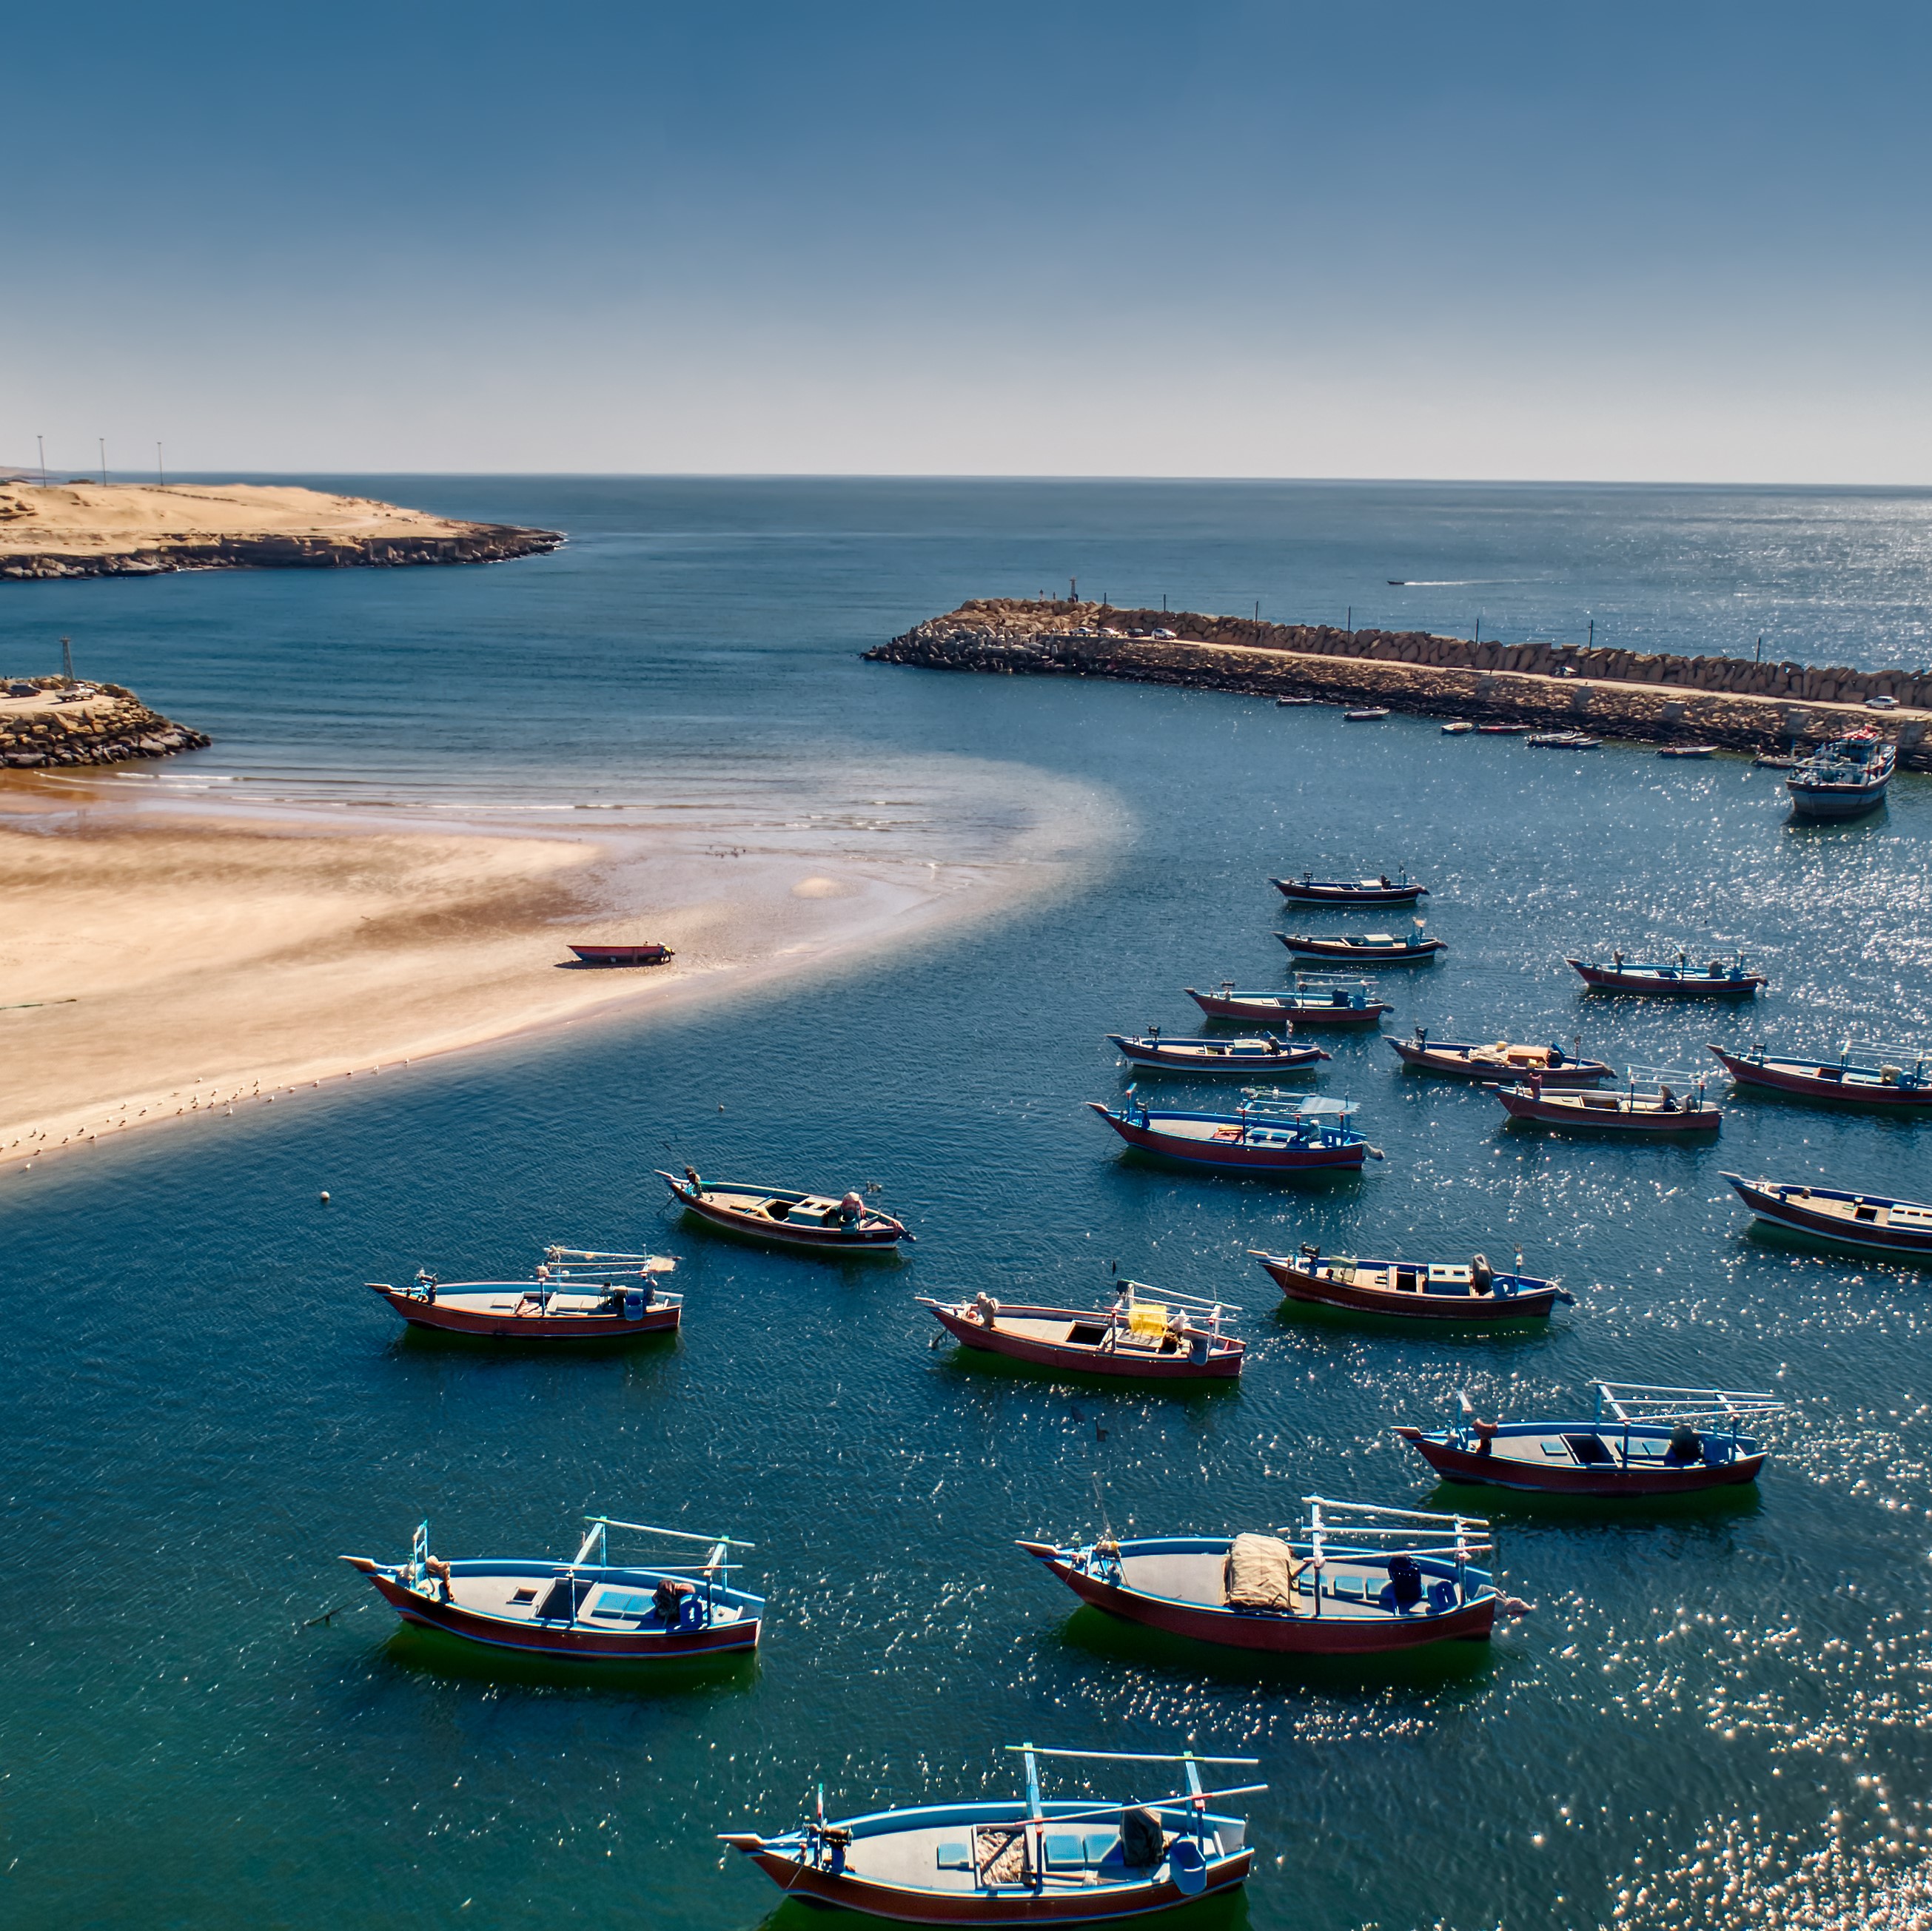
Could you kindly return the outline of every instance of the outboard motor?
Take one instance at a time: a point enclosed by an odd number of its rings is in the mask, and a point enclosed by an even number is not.
[[[1407,1554],[1399,1553],[1389,1558],[1387,1570],[1396,1608],[1404,1612],[1420,1602],[1424,1590],[1423,1573],[1414,1558]]]

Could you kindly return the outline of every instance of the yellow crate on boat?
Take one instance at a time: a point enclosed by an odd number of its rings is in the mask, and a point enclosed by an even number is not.
[[[1155,1336],[1165,1333],[1167,1327],[1168,1310],[1165,1305],[1137,1301],[1132,1305],[1129,1314],[1129,1327],[1130,1333],[1145,1336]]]

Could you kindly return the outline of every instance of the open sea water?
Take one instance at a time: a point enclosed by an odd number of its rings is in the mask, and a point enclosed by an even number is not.
[[[866,666],[860,649],[966,595],[1060,589],[1302,618],[1598,640],[1915,667],[1930,654],[1926,496],[1632,488],[326,478],[449,513],[568,529],[562,553],[488,569],[238,574],[6,587],[0,668],[52,668],[58,649],[217,738],[166,783],[360,804],[561,805],[637,788],[767,813],[808,809],[826,774],[970,760],[1017,823],[1045,772],[1108,807],[1064,891],[818,979],[694,1012],[634,1013],[0,1177],[6,1669],[0,1675],[0,1919],[17,1927],[633,1924],[682,1929],[809,1922],[711,1834],[795,1822],[820,1780],[833,1813],[1015,1787],[1005,1743],[1250,1754],[1262,1759],[1246,1900],[1203,1921],[1264,1927],[1912,1927],[1928,1922],[1932,1429],[1927,1275],[1752,1236],[1720,1170],[1932,1196],[1931,1127],[1741,1097],[1711,1147],[1622,1145],[1510,1130],[1483,1091],[1404,1073],[1377,1038],[1333,1039],[1316,1089],[1352,1098],[1385,1160],[1356,1179],[1291,1187],[1191,1175],[1135,1161],[1080,1103],[1123,1090],[1108,1030],[1192,1027],[1184,985],[1286,982],[1272,872],[1408,866],[1450,949],[1432,969],[1384,972],[1394,1031],[1563,1041],[1616,1062],[1697,1068],[1708,1042],[1928,1039],[1932,783],[1900,777],[1886,814],[1850,827],[1791,828],[1777,774],[1616,746],[1571,754],[1210,694]],[[1506,1587],[1536,1606],[1487,1645],[1396,1663],[1257,1666],[1078,1614],[1013,1540],[1276,1525],[1310,1492],[1413,1507],[1448,1499],[1390,1429],[1448,1415],[1459,1390],[1511,1417],[1576,1411],[1598,1377],[1775,1389],[1791,1404],[1759,1488],[1676,1510],[1491,1504]],[[398,1555],[424,1516],[442,1555],[568,1553],[590,1510],[746,1537],[770,1619],[757,1660],[612,1685],[410,1639],[336,1555]],[[1238,1305],[1250,1354],[1239,1386],[1190,1396],[1094,1388],[959,1360],[914,1295],[1103,1300],[1114,1270]],[[688,1303],[682,1337],[615,1357],[559,1361],[408,1341],[363,1280],[520,1273],[549,1240],[671,1252]],[[1246,1248],[1524,1258],[1576,1294],[1546,1330],[1462,1339],[1391,1335],[1282,1310]],[[690,1160],[710,1175],[880,1191],[920,1237],[897,1266],[768,1255],[674,1222],[651,1168]],[[1588,997],[1562,960],[1612,946],[1746,950],[1772,981],[1757,1006],[1704,1012]]]

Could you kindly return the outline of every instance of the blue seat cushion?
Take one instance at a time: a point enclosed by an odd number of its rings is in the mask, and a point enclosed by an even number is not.
[[[1078,1834],[1046,1834],[1042,1843],[1046,1859],[1049,1864],[1064,1867],[1077,1867],[1085,1864],[1084,1839]]]
[[[1102,1861],[1114,1848],[1118,1842],[1118,1833],[1112,1831],[1087,1832],[1084,1837],[1085,1856],[1088,1861],[1096,1865]]]
[[[965,1843],[942,1843],[937,1848],[937,1867],[942,1870],[970,1870],[972,1867],[969,1848]]]

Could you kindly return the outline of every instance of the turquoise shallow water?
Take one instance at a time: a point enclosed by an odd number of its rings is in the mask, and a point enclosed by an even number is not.
[[[1,1501],[10,1667],[0,1682],[0,1811],[8,1921],[37,1925],[593,1922],[748,1927],[777,1899],[748,1867],[718,1868],[712,1831],[791,1821],[815,1779],[841,1809],[1005,1786],[1004,1741],[1245,1750],[1265,1760],[1245,1919],[1256,1927],[1898,1924],[1922,1921],[1929,1526],[1926,1276],[1750,1238],[1720,1168],[1932,1195],[1926,1129],[1741,1100],[1708,1150],[1524,1138],[1479,1093],[1403,1075],[1373,1039],[1337,1043],[1320,1089],[1354,1097],[1387,1163],[1326,1189],[1279,1190],[1136,1165],[1078,1102],[1120,1090],[1106,1031],[1188,1019],[1184,985],[1283,978],[1274,870],[1405,863],[1431,881],[1444,962],[1387,979],[1401,1030],[1569,1039],[1609,1059],[1692,1065],[1707,1039],[1926,1036],[1932,787],[1900,778],[1886,816],[1854,828],[1786,829],[1774,777],[1731,760],[1675,767],[1628,747],[1575,757],[1214,696],[871,667],[858,649],[964,595],[1051,584],[1294,616],[1377,576],[1530,577],[1501,634],[1551,634],[1559,601],[1690,647],[1732,647],[1773,607],[1815,622],[1814,659],[1910,662],[1924,633],[1923,499],[1712,493],[384,481],[402,500],[571,529],[565,553],[507,568],[21,586],[0,601],[0,655],[28,668],[49,636],[218,740],[170,777],[244,778],[280,793],[546,802],[628,784],[784,802],[803,770],[962,756],[1054,775],[1118,803],[1120,832],[1059,897],[812,985],[506,1047],[40,1170],[0,1185],[9,1332],[0,1378],[13,1428]],[[1538,1607],[1485,1650],[1397,1666],[1249,1671],[1083,1618],[1011,1546],[1029,1535],[1271,1524],[1306,1492],[1424,1506],[1434,1492],[1388,1431],[1472,1395],[1513,1414],[1570,1404],[1594,1375],[1779,1387],[1794,1403],[1760,1493],[1686,1512],[1598,1516],[1496,1504],[1508,1585]],[[517,1679],[397,1635],[334,1555],[398,1552],[424,1513],[443,1553],[566,1552],[590,1509],[747,1535],[772,1609],[758,1662],[663,1684]],[[931,1341],[916,1293],[1100,1294],[1111,1267],[1243,1304],[1251,1365],[1238,1390],[1160,1399],[968,1367]],[[520,1267],[554,1240],[650,1243],[680,1255],[689,1327],[676,1345],[588,1362],[498,1359],[407,1344],[359,1282],[436,1265],[447,1278]],[[1453,1343],[1283,1315],[1244,1249],[1304,1239],[1347,1249],[1524,1253],[1578,1294],[1546,1333]],[[649,1169],[692,1159],[710,1174],[879,1183],[922,1237],[903,1266],[841,1268],[724,1246],[668,1219]],[[1586,1000],[1562,955],[1646,940],[1747,947],[1773,979],[1756,1012],[1680,1012]]]

